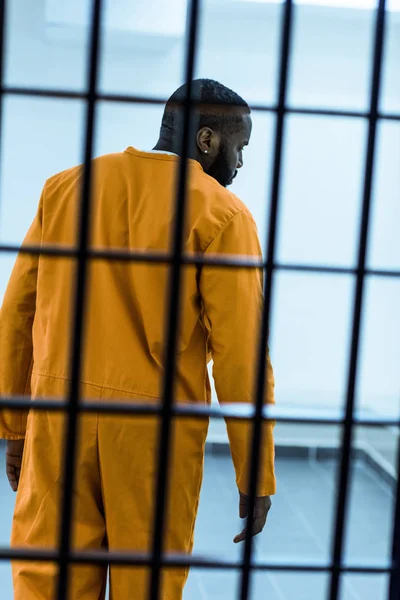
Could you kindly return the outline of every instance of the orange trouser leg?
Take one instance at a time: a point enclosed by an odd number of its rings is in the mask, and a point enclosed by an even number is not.
[[[56,549],[57,545],[63,484],[61,475],[62,467],[62,416],[37,412],[30,415],[24,452],[23,463],[13,523],[12,547]],[[97,415],[86,415],[81,418],[81,433],[78,448],[77,469],[73,495],[74,499],[73,545],[74,549],[100,549],[104,547],[105,529],[98,462],[97,439]],[[15,600],[50,600],[55,598],[56,583],[58,570],[56,564],[15,561],[13,565],[13,575]],[[104,598],[106,575],[106,569],[98,566],[76,566],[70,568],[70,592],[69,596],[71,600],[98,600]]]
[[[99,454],[101,475],[103,483],[104,501],[107,535],[110,550],[150,553],[153,531],[153,512],[155,504],[156,453],[158,428],[154,418],[142,417],[117,417],[99,416]],[[184,419],[174,424],[171,452],[171,463],[167,517],[164,540],[166,552],[190,553],[193,545],[193,533],[202,478],[204,444],[207,431],[207,423]],[[110,600],[148,600],[150,569],[141,567],[110,567]],[[188,573],[187,568],[171,569],[163,568],[160,598],[164,600],[181,600]]]

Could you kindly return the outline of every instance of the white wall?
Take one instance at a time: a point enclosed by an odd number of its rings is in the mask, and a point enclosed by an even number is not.
[[[278,262],[355,266],[367,128],[366,120],[292,116],[287,120],[277,252]],[[277,399],[280,403],[326,406],[338,405],[344,400],[354,282],[348,275],[325,276],[284,272],[277,274],[274,293],[271,347],[277,382]],[[85,107],[80,101],[27,99],[10,96],[4,100],[3,132],[1,154],[1,193],[0,240],[20,243],[34,214],[44,180],[53,173],[80,161]],[[373,21],[370,11],[300,7],[296,14],[289,98],[292,105],[367,110]],[[252,104],[273,104],[276,98],[277,58],[281,6],[248,2],[207,0],[202,16],[197,75],[216,78],[237,90]],[[84,89],[87,52],[87,31],[46,21],[46,0],[12,0],[8,17],[6,82],[10,85]],[[152,32],[131,33],[110,27],[105,30],[99,87],[104,91],[167,97],[183,80],[184,40],[175,33],[159,37]],[[360,366],[359,400],[364,406],[385,411],[397,411],[399,396],[400,282],[373,277],[367,283]],[[370,245],[368,259],[372,268],[400,268],[400,237],[396,228],[400,215],[400,126],[392,121],[380,125]],[[148,149],[156,140],[163,107],[153,106],[101,103],[98,108],[96,154],[121,150],[129,144]],[[274,117],[269,113],[255,112],[252,144],[246,151],[244,168],[233,189],[253,211],[263,239],[267,232],[266,221],[271,174]],[[384,111],[400,111],[400,29],[399,14],[392,13],[389,20],[382,105]],[[0,294],[4,291],[14,258],[5,255],[0,258]]]

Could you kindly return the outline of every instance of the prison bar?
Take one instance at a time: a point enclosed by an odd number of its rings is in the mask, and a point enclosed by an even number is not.
[[[262,415],[265,409],[264,400],[266,389],[266,368],[268,349],[268,338],[270,327],[270,320],[274,269],[270,268],[274,263],[275,258],[276,234],[280,194],[281,172],[283,149],[286,99],[289,65],[292,22],[292,0],[286,0],[282,14],[282,22],[278,95],[278,108],[275,126],[275,132],[272,182],[270,208],[267,230],[269,234],[265,242],[267,261],[267,267],[265,271],[265,287],[261,321],[258,362],[256,371],[255,407],[250,454],[250,465],[248,512],[243,557],[243,562],[239,595],[240,600],[247,600],[249,596],[251,573],[252,551],[253,545],[252,524],[257,492],[258,478],[260,470],[260,457],[263,433],[263,424]]]
[[[99,550],[76,551],[71,550],[68,561],[72,564],[99,565],[114,565],[138,567],[152,565],[152,553],[111,552]],[[191,554],[165,554],[161,560],[162,566],[166,568],[187,567],[215,569],[239,570],[242,564],[241,560],[231,560],[222,558],[217,555],[210,555],[204,556],[195,553]],[[282,561],[271,559],[267,561],[259,560],[251,562],[251,571],[287,571],[303,573],[311,572],[328,573],[333,569],[330,561],[314,559],[312,563],[305,560]],[[59,553],[55,550],[8,548],[0,548],[0,561],[16,560],[21,561],[54,562],[59,561]],[[355,563],[343,564],[341,568],[343,573],[364,574],[389,574],[395,571],[396,565],[385,562],[379,564],[366,562],[362,564]]]
[[[362,210],[359,237],[358,269],[354,302],[353,319],[347,389],[346,416],[343,431],[341,461],[338,482],[338,496],[334,526],[334,537],[332,557],[333,571],[332,569],[329,596],[330,600],[338,600],[340,596],[340,567],[342,560],[347,507],[348,492],[351,466],[351,454],[353,419],[356,391],[358,359],[364,292],[366,256],[367,252],[371,202],[375,157],[377,118],[380,93],[384,37],[385,15],[385,0],[380,0],[376,12],[376,20],[370,104],[367,147],[365,165],[365,173]]]
[[[87,104],[86,138],[84,157],[84,176],[79,224],[79,244],[77,248],[5,245],[0,246],[0,252],[22,252],[77,260],[77,281],[71,367],[71,385],[68,401],[47,399],[31,401],[26,398],[0,398],[0,407],[55,411],[67,411],[68,419],[65,459],[65,493],[63,498],[60,543],[59,551],[0,549],[0,560],[45,560],[59,563],[58,599],[65,600],[68,592],[68,565],[74,563],[152,566],[150,598],[156,600],[159,596],[159,576],[161,567],[185,566],[242,569],[241,600],[247,600],[251,573],[256,569],[331,573],[330,600],[338,599],[341,572],[391,574],[390,600],[398,600],[400,584],[400,486],[397,487],[392,563],[385,565],[346,565],[342,558],[352,431],[354,425],[399,427],[399,419],[370,415],[354,410],[355,391],[364,284],[365,276],[399,277],[400,271],[369,269],[365,267],[377,121],[382,120],[400,121],[400,114],[379,113],[378,106],[384,36],[385,0],[380,0],[377,14],[370,111],[366,112],[298,107],[288,107],[285,101],[292,7],[292,0],[285,0],[280,69],[279,101],[276,106],[251,106],[252,110],[276,114],[276,130],[273,179],[266,261],[247,259],[188,257],[182,255],[182,224],[184,220],[187,146],[191,110],[200,102],[189,96],[185,104],[185,127],[180,165],[173,254],[161,254],[115,250],[96,250],[88,247],[88,229],[90,221],[90,177],[96,102],[100,101],[157,104],[166,104],[163,99],[137,96],[97,93],[97,84],[102,0],[94,0],[89,71],[87,92],[5,86],[3,82],[5,24],[5,0],[0,0],[0,95],[11,95],[84,100]],[[341,464],[332,561],[309,564],[298,562],[252,562],[252,538],[247,535],[243,561],[226,561],[216,557],[184,556],[162,556],[162,539],[167,472],[169,436],[171,418],[186,416],[249,419],[254,420],[254,434],[252,442],[251,505],[255,500],[262,421],[344,424]],[[284,123],[287,114],[360,118],[369,120],[369,126],[359,252],[356,268],[279,264],[274,261]],[[88,260],[117,260],[171,265],[173,283],[170,295],[170,317],[167,335],[166,376],[164,382],[163,405],[130,405],[123,403],[79,402],[80,362],[84,316],[86,269]],[[154,414],[161,416],[161,444],[165,452],[160,451],[156,521],[152,553],[148,555],[96,552],[75,552],[70,550],[70,530],[72,514],[71,483],[74,477],[75,447],[78,413],[93,412],[134,415]],[[179,316],[178,298],[181,266],[189,264],[231,268],[262,268],[266,273],[266,294],[264,304],[257,382],[257,400],[255,405],[246,407],[229,405],[224,407],[172,405],[175,355]],[[317,414],[286,414],[282,409],[262,406],[265,381],[266,333],[268,329],[273,273],[277,270],[356,275],[356,283],[346,409],[321,416]],[[186,67],[186,81],[190,84],[193,78],[198,9],[198,0],[193,0],[190,6],[190,21]]]
[[[218,257],[209,256],[199,253],[181,256],[180,261],[182,265],[211,266],[217,268],[223,267],[228,268],[251,269],[257,268],[265,270],[270,269],[274,270],[312,273],[346,275],[356,275],[360,272],[357,267],[328,266],[313,264],[294,264],[275,262],[271,265],[266,261],[257,258],[224,256]],[[99,260],[153,264],[171,264],[173,259],[171,254],[163,252],[156,252],[121,250],[106,250],[88,249],[86,253],[87,258],[91,260]],[[79,254],[78,250],[73,248],[64,248],[52,245],[41,246],[35,245],[29,245],[21,246],[13,244],[0,244],[0,253],[17,253],[38,255],[50,258],[78,258]],[[366,276],[370,276],[396,278],[400,276],[400,269],[376,269],[364,267],[362,271]]]
[[[394,511],[394,523],[392,543],[392,569],[389,586],[389,600],[397,600],[400,596],[400,484],[398,480],[397,488]],[[400,471],[400,439],[399,437],[398,444],[397,473],[399,479]]]
[[[60,526],[60,552],[59,573],[57,591],[58,600],[67,600],[69,587],[69,558],[71,538],[71,527],[73,515],[73,487],[75,471],[77,434],[78,430],[78,414],[83,346],[84,314],[87,283],[87,251],[89,243],[91,196],[91,180],[94,130],[95,126],[96,95],[99,54],[101,15],[103,4],[102,0],[93,0],[92,9],[92,22],[90,52],[90,61],[88,67],[88,89],[86,123],[86,133],[84,149],[84,168],[78,226],[79,235],[78,248],[78,259],[76,271],[76,282],[73,329],[70,359],[70,367],[71,371],[70,380],[69,399],[67,411],[68,417],[65,434],[66,436],[64,466],[64,492],[63,496]]]
[[[55,99],[88,100],[88,93],[71,90],[8,86],[4,86],[0,90],[1,95],[51,98]],[[367,111],[353,110],[345,110],[329,108],[310,108],[299,106],[285,106],[285,113],[289,114],[311,116],[322,116],[348,118],[368,119],[369,114]],[[159,98],[148,96],[141,96],[125,94],[95,93],[96,101],[101,102],[158,105],[165,105],[166,99]],[[278,107],[274,105],[250,104],[249,106],[252,112],[261,112],[274,113],[278,112]],[[383,120],[400,121],[400,114],[380,112],[378,115],[378,120]],[[208,103],[197,100],[193,100],[193,107],[200,106],[208,107]],[[225,103],[215,101],[212,106],[218,105],[223,107]],[[175,103],[171,102],[171,108]]]
[[[0,0],[0,88],[2,87],[4,79],[5,48],[6,24],[6,8],[5,4],[6,0]],[[2,139],[3,123],[3,95],[4,94],[0,93],[0,140]]]
[[[260,418],[281,423],[290,423],[340,425],[345,424],[345,414],[342,409],[324,410],[319,412],[313,409],[303,411],[291,409],[287,411],[278,406],[264,407]],[[254,419],[255,411],[254,405],[237,403],[218,406],[204,404],[178,403],[172,407],[173,417],[226,418],[241,420]],[[163,404],[159,403],[154,404],[135,402],[128,403],[122,401],[103,402],[86,400],[79,403],[77,410],[81,413],[98,413],[110,415],[145,416],[157,415],[161,414]],[[30,400],[26,397],[11,396],[0,398],[0,408],[20,410],[22,409],[51,412],[64,412],[68,406],[68,401],[57,398],[51,398]],[[361,409],[353,413],[353,421],[356,426],[377,427],[395,427],[400,426],[400,419],[392,416],[379,416]]]
[[[156,498],[154,514],[153,559],[148,599],[157,600],[161,597],[161,563],[166,515],[166,502],[168,491],[168,481],[169,453],[172,422],[172,409],[174,401],[174,384],[180,320],[182,267],[181,261],[184,250],[184,230],[186,210],[186,195],[190,139],[192,127],[193,108],[192,104],[193,96],[192,83],[194,76],[197,35],[200,7],[200,0],[191,0],[188,8],[187,23],[188,32],[187,39],[185,77],[186,86],[183,125],[181,136],[181,146],[174,222],[173,257],[169,279],[168,309],[166,315],[166,340],[164,364],[165,368],[163,387],[163,406],[160,427],[156,489]]]

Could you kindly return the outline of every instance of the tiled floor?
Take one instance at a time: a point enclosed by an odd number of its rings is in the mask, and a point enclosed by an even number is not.
[[[256,541],[256,553],[259,558],[309,560],[325,558],[329,555],[336,474],[336,464],[331,461],[320,462],[280,458],[277,462],[278,492],[274,500],[267,528]],[[356,464],[354,482],[352,486],[346,544],[346,559],[353,561],[382,561],[389,555],[393,500],[391,491],[364,465]],[[203,554],[219,555],[225,558],[239,558],[242,548],[232,544],[232,537],[242,528],[237,513],[237,494],[235,489],[233,471],[229,457],[208,455],[206,461],[206,471],[196,531],[196,551]],[[272,572],[255,574],[252,585],[251,600],[326,600],[329,578],[324,575]],[[241,575],[234,572],[196,569],[191,572],[184,596],[185,600],[229,600],[237,598]],[[352,576],[344,577],[341,600],[387,600],[387,581],[385,576]],[[0,466],[0,545],[8,542],[13,505],[13,495],[6,482],[4,472]],[[11,600],[12,596],[9,565],[0,564],[1,600]],[[3,450],[0,446],[0,465],[4,464]]]

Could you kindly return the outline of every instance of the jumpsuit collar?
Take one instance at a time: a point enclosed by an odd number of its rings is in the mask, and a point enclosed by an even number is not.
[[[157,159],[166,160],[170,161],[179,158],[177,154],[171,152],[163,151],[155,151],[157,150],[145,151],[139,150],[130,146],[124,151],[130,154],[137,156],[148,157],[154,157],[154,155],[157,155]],[[202,165],[197,160],[193,159],[189,159],[187,161],[203,171]]]

